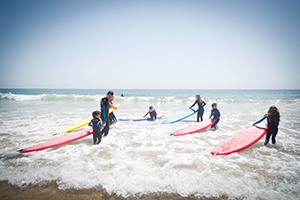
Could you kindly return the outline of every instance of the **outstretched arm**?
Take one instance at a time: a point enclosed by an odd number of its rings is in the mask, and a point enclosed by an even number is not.
[[[150,112],[149,110],[143,117],[145,118]]]
[[[261,122],[268,117],[267,116],[266,114],[262,119],[252,124],[255,125]]]
[[[192,106],[189,107],[191,108],[197,103],[197,99]]]

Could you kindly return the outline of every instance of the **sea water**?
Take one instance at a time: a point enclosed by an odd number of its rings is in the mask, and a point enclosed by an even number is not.
[[[63,136],[52,136],[56,133],[91,116],[92,111],[99,109],[99,102],[105,95],[108,90],[84,90],[0,89],[0,180],[2,184],[22,189],[43,188],[54,184],[59,191],[67,191],[71,189],[78,191],[88,191],[92,189],[96,198],[106,194],[121,197],[141,198],[149,194],[148,198],[156,198],[163,194],[165,198],[181,198],[185,197],[196,198],[245,199],[300,199],[300,90],[114,90],[115,94],[114,104],[122,104],[115,112],[116,118],[141,118],[148,110],[149,106],[153,106],[159,115],[164,115],[163,119],[155,121],[125,122],[119,121],[111,127],[108,136],[104,137],[100,145],[92,145],[92,135],[62,146],[41,151],[23,154],[18,153],[17,150]],[[269,144],[264,146],[264,137],[251,147],[243,151],[224,156],[214,156],[210,154],[211,150],[222,141],[248,127],[261,118],[273,104],[279,108],[281,116],[276,145]],[[217,131],[206,130],[189,135],[174,137],[169,134],[196,122],[196,114],[175,124],[161,124],[161,122],[171,116],[188,108],[194,103],[196,94],[200,94],[206,103],[204,115],[204,120],[209,117],[212,103],[217,103],[221,116]],[[121,93],[126,97],[120,97]]]

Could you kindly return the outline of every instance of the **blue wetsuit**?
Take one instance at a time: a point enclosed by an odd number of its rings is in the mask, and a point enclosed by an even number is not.
[[[266,135],[265,141],[264,143],[265,145],[268,144],[269,141],[271,136],[272,136],[272,144],[275,144],[276,143],[276,139],[275,138],[278,132],[278,130],[279,122],[274,122],[270,121],[267,117],[267,113],[262,119],[254,123],[253,125],[255,125],[261,122],[266,119],[267,119],[268,129]]]
[[[209,118],[211,118],[213,115],[213,118],[215,121],[213,125],[212,124],[211,128],[216,128],[216,126],[218,123],[220,119],[220,117],[221,115],[219,110],[217,109],[212,109],[211,112],[211,114]]]
[[[197,117],[197,122],[199,122],[199,119],[200,117],[202,122],[203,120],[204,107],[206,104],[203,100],[202,104],[199,99],[196,99],[196,100],[192,106],[189,108],[191,108],[197,103],[199,110],[198,108]]]
[[[102,122],[105,122],[106,124],[102,131],[102,135],[103,133],[105,137],[106,136],[108,135],[110,122],[109,117],[109,101],[107,97],[103,97],[105,98],[102,98],[100,104],[101,112],[101,116]]]
[[[95,144],[99,144],[101,141],[102,136],[101,131],[102,126],[101,121],[100,119],[94,118],[96,119],[92,119],[90,123],[88,125],[93,127],[93,143]],[[97,141],[98,138],[98,143]]]

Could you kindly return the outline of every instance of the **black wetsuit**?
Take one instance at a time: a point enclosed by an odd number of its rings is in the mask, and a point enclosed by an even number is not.
[[[109,118],[110,126],[116,123],[117,121],[117,120],[113,112],[109,114]]]
[[[216,126],[218,123],[220,119],[220,117],[221,115],[219,110],[217,109],[212,109],[211,112],[211,114],[209,118],[211,118],[213,115],[213,118],[215,121],[213,125],[212,124],[211,128],[216,128]]]
[[[109,119],[110,125],[109,123],[110,126],[116,123],[117,121],[117,120],[113,112],[109,114]],[[113,105],[112,101],[109,101],[111,105]]]
[[[100,103],[101,111],[101,116],[102,122],[105,122],[106,124],[102,131],[102,134],[104,134],[104,136],[107,136],[109,132],[110,121],[109,118],[109,101],[107,97],[103,97],[105,98],[102,98]]]
[[[267,115],[263,115],[265,116],[260,120],[254,123],[253,125],[257,124],[261,122],[265,119],[267,118],[268,128],[266,135],[266,136],[265,140],[264,145],[268,144],[269,141],[271,136],[272,136],[272,144],[275,144],[276,143],[276,139],[275,138],[278,132],[278,130],[279,122],[274,122],[270,121],[267,117]]]
[[[93,144],[98,144],[100,143],[102,138],[102,134],[100,128],[102,128],[101,120],[96,118],[97,119],[92,119],[90,123],[88,124],[93,127]],[[97,141],[98,138],[98,143]]]
[[[157,119],[157,114],[155,110],[153,108],[153,110],[149,112],[151,120],[153,121]]]
[[[198,108],[197,117],[197,122],[199,122],[199,119],[200,117],[202,122],[203,120],[204,107],[206,104],[203,100],[202,104],[198,98],[194,103],[190,108],[191,108],[197,103],[199,110]]]

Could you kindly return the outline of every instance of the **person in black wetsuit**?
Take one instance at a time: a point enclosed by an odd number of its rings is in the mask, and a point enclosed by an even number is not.
[[[157,119],[157,114],[155,110],[151,105],[149,108],[149,111],[143,116],[145,117],[149,114],[150,114],[150,118],[153,122],[154,121]]]
[[[102,136],[101,130],[102,128],[102,124],[100,118],[101,112],[97,110],[92,113],[93,118],[89,124],[88,125],[93,127],[93,144],[99,144],[101,142]],[[98,139],[98,143],[97,141]]]
[[[105,126],[102,131],[102,134],[104,134],[104,136],[107,136],[109,132],[109,127],[110,123],[109,116],[109,108],[111,105],[109,101],[111,100],[114,95],[114,93],[113,91],[109,91],[106,96],[107,97],[102,98],[100,102],[101,114],[101,118],[103,123],[105,123]]]
[[[254,126],[259,123],[263,121],[263,120],[267,118],[268,129],[267,131],[265,140],[264,145],[267,145],[271,136],[272,136],[272,144],[274,144],[276,143],[276,139],[275,138],[278,132],[278,128],[280,120],[280,114],[278,108],[275,106],[271,106],[268,111],[268,112],[262,119],[258,121],[253,124]]]
[[[197,122],[199,122],[199,119],[200,117],[202,122],[203,120],[204,106],[207,104],[204,102],[199,94],[196,95],[196,100],[192,106],[189,107],[191,108],[197,103],[199,110],[198,108],[197,117]]]
[[[221,116],[220,112],[217,108],[217,104],[215,103],[213,103],[212,106],[213,109],[211,110],[211,114],[209,118],[211,118],[213,115],[213,118],[215,121],[211,127],[211,130],[216,130],[216,126],[218,123],[220,119],[220,115]]]

